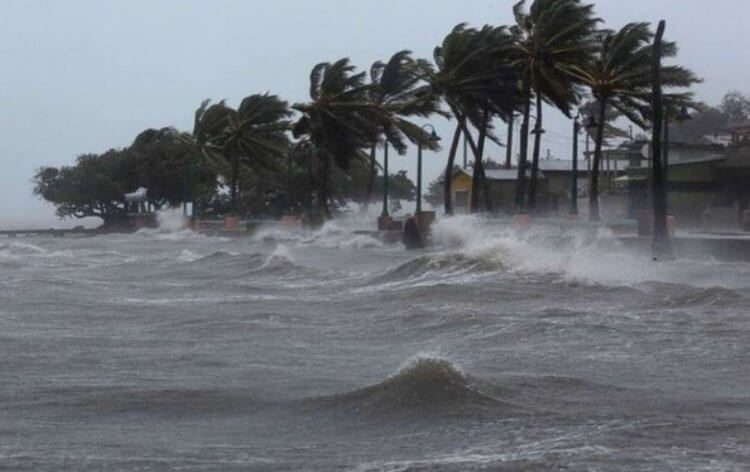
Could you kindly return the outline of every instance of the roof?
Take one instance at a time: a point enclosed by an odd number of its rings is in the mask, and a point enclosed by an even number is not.
[[[726,157],[721,154],[716,154],[692,159],[677,160],[675,161],[670,161],[668,165],[670,166],[688,165],[689,164],[710,162],[719,161],[723,161]]]
[[[724,161],[727,158],[721,154],[712,154],[714,155],[705,156],[697,158],[671,161],[668,163],[668,167],[677,166],[695,164],[710,162]],[[636,166],[632,166],[628,169],[635,169],[633,170],[642,169],[647,169],[651,166],[647,164],[645,165]]]
[[[518,174],[518,168],[513,168],[507,169],[503,168],[501,169],[485,169],[485,175],[488,180],[499,181],[516,181]],[[472,176],[472,172],[467,169],[462,168],[457,170],[454,176],[458,173],[462,173],[469,176]],[[531,172],[529,168],[526,172],[527,177],[531,177]],[[541,171],[539,174],[539,178],[545,178]]]
[[[495,180],[499,181],[504,180],[511,180],[515,181],[518,177],[518,168],[512,168],[510,169],[485,169],[485,173],[486,177],[490,180]],[[527,169],[526,173],[529,178],[531,175],[531,171]],[[540,175],[540,177],[544,177]]]
[[[730,129],[734,131],[739,131],[750,130],[750,120],[747,121],[738,123],[736,123],[730,124]]]
[[[545,172],[572,172],[572,160],[550,159],[541,159],[539,162],[539,169]],[[586,163],[579,160],[577,169],[579,173],[589,172],[586,166]]]

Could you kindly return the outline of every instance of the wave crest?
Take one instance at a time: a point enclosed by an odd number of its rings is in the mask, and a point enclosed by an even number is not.
[[[501,406],[501,402],[472,389],[469,380],[460,368],[449,361],[442,358],[418,356],[410,361],[396,373],[377,384],[345,393],[314,399],[315,403],[356,411],[360,413],[404,413],[410,411],[458,414],[485,408]]]

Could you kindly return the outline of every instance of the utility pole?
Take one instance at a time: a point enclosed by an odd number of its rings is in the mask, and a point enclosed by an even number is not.
[[[579,117],[576,116],[573,123],[573,138],[572,161],[571,192],[571,203],[570,216],[578,216],[578,186],[577,182],[578,172],[578,145],[579,123]]]
[[[652,114],[653,118],[652,135],[652,159],[653,163],[652,184],[654,215],[653,254],[654,258],[673,258],[672,250],[667,227],[666,200],[665,184],[662,157],[662,128],[664,124],[664,118],[662,98],[661,68],[662,40],[665,28],[665,21],[661,20],[658,25],[653,47],[652,74]]]

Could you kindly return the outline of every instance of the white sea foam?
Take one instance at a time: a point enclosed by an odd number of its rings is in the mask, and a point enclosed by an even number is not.
[[[179,262],[193,262],[198,260],[204,257],[191,251],[187,249],[183,249],[176,257],[175,260]]]
[[[624,247],[610,231],[604,228],[552,228],[545,230],[518,231],[507,225],[471,216],[457,216],[438,220],[433,229],[433,239],[438,246],[448,251],[457,250],[470,257],[496,261],[511,270],[543,274],[556,274],[572,281],[610,285],[635,285],[650,281],[684,284],[703,287],[720,286],[730,288],[750,288],[750,264],[740,262],[728,263],[711,260],[679,259],[672,261],[655,262],[646,254],[637,253]]]
[[[295,263],[290,251],[288,247],[283,244],[278,244],[274,250],[266,259],[262,264],[261,268],[266,268],[279,265]]]

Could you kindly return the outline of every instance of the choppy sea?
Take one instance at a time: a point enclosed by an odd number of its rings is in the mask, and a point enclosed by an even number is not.
[[[203,236],[180,230],[142,230],[134,234],[71,238],[24,238],[0,240],[0,470],[17,471],[542,471],[750,471],[750,264],[716,261],[706,257],[657,263],[626,250],[605,231],[551,235],[517,233],[493,222],[458,216],[436,224],[432,249],[411,252],[354,232],[366,223],[355,219],[334,221],[316,231],[261,229],[251,237],[232,239]]]

